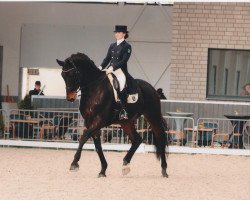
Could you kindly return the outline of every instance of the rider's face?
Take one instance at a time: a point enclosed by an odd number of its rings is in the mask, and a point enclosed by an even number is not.
[[[121,32],[115,32],[115,38],[118,40],[120,40],[124,38],[125,37],[125,33]]]

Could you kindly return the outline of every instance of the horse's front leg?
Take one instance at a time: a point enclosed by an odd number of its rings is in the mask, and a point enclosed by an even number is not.
[[[82,150],[83,146],[87,141],[90,137],[92,137],[95,132],[100,129],[99,127],[97,128],[91,128],[84,131],[82,136],[81,137],[79,141],[79,144],[76,154],[75,154],[73,162],[71,163],[70,170],[75,170],[75,171],[79,169],[78,161],[80,160]]]
[[[101,164],[101,170],[98,176],[99,177],[106,177],[106,175],[107,163],[105,158],[103,152],[101,144],[100,134],[98,132],[93,138],[97,154],[98,154]]]

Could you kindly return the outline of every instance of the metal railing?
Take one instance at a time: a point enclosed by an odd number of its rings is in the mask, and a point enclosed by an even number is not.
[[[200,146],[220,147],[225,148],[225,147],[229,148],[246,149],[250,149],[250,120],[237,119],[211,118],[199,118],[197,124],[198,124],[197,129],[197,139],[196,137],[197,146],[202,147]]]
[[[129,142],[128,139],[128,138],[119,124],[114,124],[112,125],[101,129],[101,134],[102,142],[105,143],[122,143],[124,144]]]
[[[194,119],[190,117],[178,117],[164,116],[164,118],[166,121],[168,126],[168,130],[165,131],[167,135],[169,145],[192,146],[190,147],[194,146],[194,141],[195,135],[194,137],[195,132]]]
[[[70,140],[74,141],[76,136],[77,139],[84,126],[83,120],[79,112],[54,111],[27,110],[21,110],[15,109],[17,110],[10,110],[9,116],[5,116],[6,126],[4,135],[4,138],[12,139],[25,140]]]
[[[102,141],[105,143],[105,142],[112,143],[121,143],[125,144],[126,143],[130,143],[130,141],[127,134],[125,133],[119,124],[113,124],[112,126],[106,127],[101,130]],[[137,131],[140,135],[142,137],[143,143],[149,144],[153,144],[153,138],[150,126],[149,124],[143,116],[142,116],[138,118],[135,124],[136,129]]]
[[[36,110],[26,110],[14,109],[10,111],[8,116],[2,109],[2,118],[5,124],[2,133],[0,127],[0,139],[23,140],[50,141],[77,142],[83,133],[85,128],[84,124],[84,120],[79,112],[67,111]],[[117,143],[121,144],[130,143],[128,136],[124,133],[123,129],[117,124],[110,125],[112,126],[101,128],[101,138],[103,143]],[[143,142],[148,144],[152,144],[153,140],[152,134],[148,123],[143,116],[137,120],[135,125],[138,132],[143,138]],[[88,143],[94,142],[90,139]],[[1,123],[1,117],[0,120]]]
[[[7,114],[5,110],[0,109],[0,138],[5,138],[7,135],[8,134],[4,134],[8,132],[8,122],[7,118],[8,120]]]
[[[67,111],[29,110],[24,110],[14,109],[16,110],[10,110],[8,116],[4,110],[0,110],[0,139],[23,140],[45,141],[78,142],[79,138],[83,133],[85,128],[84,121],[79,112]],[[163,116],[168,125],[168,130],[165,131],[170,145],[194,147],[234,148],[241,149],[250,149],[250,120],[218,118],[199,118],[196,124],[193,118],[189,117],[179,117]],[[125,144],[130,143],[128,136],[118,124],[114,124],[101,130],[101,138],[103,143]],[[153,134],[150,125],[142,115],[136,122],[135,124],[137,131],[141,136],[144,144],[153,144]],[[93,142],[91,139],[89,143]]]

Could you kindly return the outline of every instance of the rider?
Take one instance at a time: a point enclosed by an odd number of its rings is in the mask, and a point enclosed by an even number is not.
[[[127,63],[130,57],[132,49],[131,50],[131,45],[124,39],[128,39],[128,35],[127,26],[121,25],[116,25],[115,28],[115,37],[117,41],[116,42],[111,44],[108,50],[107,54],[99,68],[101,70],[105,69],[107,65],[109,67],[105,70],[107,74],[111,72],[120,68],[124,73],[126,77],[127,87],[128,93],[130,94],[134,94],[135,88],[134,90],[133,79],[131,76],[128,72],[127,67]],[[121,94],[121,101],[122,109],[120,113],[120,119],[127,119],[128,114],[125,108],[125,105],[127,101],[127,94]]]

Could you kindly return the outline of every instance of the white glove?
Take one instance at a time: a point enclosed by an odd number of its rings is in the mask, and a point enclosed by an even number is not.
[[[109,73],[113,72],[113,67],[111,66],[106,70],[106,74],[111,74]]]
[[[102,66],[99,66],[98,69],[101,70],[102,70]]]

